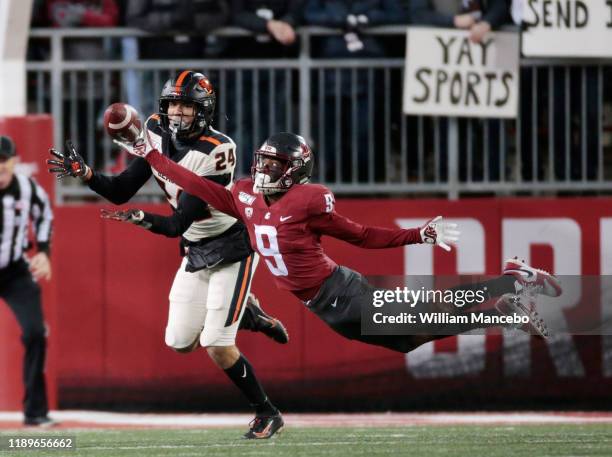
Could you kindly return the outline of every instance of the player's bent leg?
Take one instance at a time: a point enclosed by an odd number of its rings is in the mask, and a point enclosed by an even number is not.
[[[289,340],[289,334],[280,320],[266,313],[262,308],[258,300],[253,293],[249,293],[246,304],[244,313],[239,326],[239,330],[249,330],[255,332],[260,332],[280,344],[286,344]]]
[[[436,324],[431,324],[431,329],[426,325],[420,326],[418,334],[410,335],[363,335],[361,328],[361,309],[372,304],[372,292],[374,288],[362,275],[347,268],[341,266],[326,280],[316,296],[306,305],[331,328],[336,332],[349,339],[360,341],[364,343],[383,347],[398,352],[406,353],[427,342],[481,328],[496,327],[500,324],[480,323],[473,323],[470,318],[467,324],[446,325],[442,327]],[[499,315],[498,310],[487,310],[482,313]],[[502,286],[507,287],[512,281]]]
[[[166,345],[178,352],[183,353],[191,352],[199,347],[200,336],[205,320],[207,311],[206,304],[206,295],[208,288],[208,280],[210,273],[204,270],[193,273],[185,271],[186,257],[177,272],[169,296],[169,302],[168,320],[165,333],[165,341]]]

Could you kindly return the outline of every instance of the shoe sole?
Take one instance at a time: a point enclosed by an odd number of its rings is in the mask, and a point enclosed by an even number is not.
[[[537,314],[530,311],[519,301],[512,300],[508,295],[512,296],[512,294],[507,294],[503,296],[496,302],[495,307],[499,312],[505,315],[509,315],[514,313],[529,317],[529,326],[536,332],[535,335],[546,339],[549,334],[545,323]],[[521,325],[515,328],[522,330]],[[504,305],[508,308],[504,309],[502,305]],[[509,313],[508,309],[509,309],[513,310]],[[530,334],[535,334],[530,332],[526,332]]]
[[[280,344],[285,344],[289,342],[289,335],[286,329],[280,320],[275,318],[265,317],[259,317],[266,321],[270,322],[270,326],[256,330],[263,333],[270,338],[276,342]],[[276,327],[277,331],[272,331],[268,332],[268,330],[275,329]],[[282,336],[277,334],[281,332]]]
[[[279,435],[284,431],[284,425],[283,425],[273,433],[271,435],[264,437],[249,437],[243,436],[243,439],[248,440],[265,440],[274,438]]]

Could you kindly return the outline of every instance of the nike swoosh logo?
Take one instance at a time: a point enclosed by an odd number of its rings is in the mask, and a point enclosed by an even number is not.
[[[281,222],[283,222],[287,220],[288,220],[294,216],[289,216],[285,217],[281,216],[280,219]]]
[[[243,365],[244,371],[242,376],[240,377],[245,378],[246,378],[247,374],[247,372],[246,365]]]
[[[505,271],[507,275],[507,273],[518,273],[523,276],[527,277],[525,278],[530,278],[535,275],[534,274],[534,273],[530,271],[514,269],[509,269]]]
[[[337,305],[338,297],[336,297],[336,298],[331,304],[331,306],[335,308]]]

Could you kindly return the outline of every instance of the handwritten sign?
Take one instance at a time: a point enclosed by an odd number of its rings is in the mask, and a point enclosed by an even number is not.
[[[426,28],[409,28],[407,36],[407,53],[404,83],[404,97],[403,110],[406,114],[452,116],[513,118],[517,116],[519,65],[519,42],[518,35],[513,33],[500,33],[490,34],[479,44],[471,43],[466,31]]]
[[[522,51],[525,56],[540,57],[612,57],[612,0],[522,0],[523,25],[525,29],[523,33]]]

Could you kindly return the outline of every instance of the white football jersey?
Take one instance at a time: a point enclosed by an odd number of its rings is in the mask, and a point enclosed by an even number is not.
[[[202,177],[210,177],[230,190],[232,186],[236,161],[236,144],[230,137],[209,127],[206,135],[202,136],[190,146],[188,150],[178,155],[176,162],[182,166]],[[219,235],[236,223],[236,219],[221,212],[209,205],[210,215],[202,220],[193,222],[182,236],[189,241],[197,241],[202,239]],[[153,175],[165,194],[168,201],[173,208],[177,208],[180,195],[183,189],[152,168]],[[164,139],[159,123],[149,121],[148,128],[150,146],[168,156],[168,152],[164,150]]]

